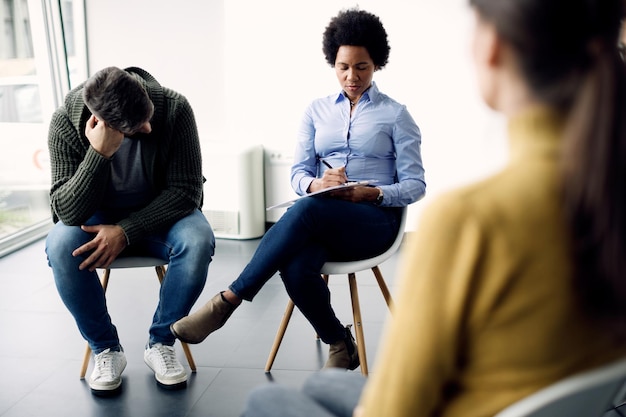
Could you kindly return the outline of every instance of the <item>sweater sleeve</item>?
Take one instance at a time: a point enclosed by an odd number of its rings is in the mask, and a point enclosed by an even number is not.
[[[51,162],[51,182],[50,201],[54,221],[60,220],[67,225],[77,226],[83,224],[97,209],[101,204],[102,197],[110,174],[111,165],[110,161],[97,153],[87,142],[82,140],[81,136],[71,122],[67,113],[64,108],[60,108],[52,116],[49,130],[48,143]]]
[[[445,401],[445,391],[453,380],[462,351],[464,319],[471,292],[471,279],[480,259],[482,242],[484,238],[478,221],[471,216],[461,200],[448,198],[441,198],[425,210],[416,233],[410,237],[407,247],[401,254],[400,275],[395,307],[385,329],[380,355],[360,402],[365,417],[391,416],[434,417]]]

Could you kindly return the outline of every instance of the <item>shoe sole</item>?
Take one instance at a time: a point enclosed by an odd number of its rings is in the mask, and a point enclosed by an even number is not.
[[[184,381],[179,383],[169,384],[162,383],[162,382],[155,378],[156,380],[157,385],[161,388],[167,390],[180,390],[186,388],[187,384],[187,380]]]
[[[90,388],[93,395],[99,397],[109,397],[116,396],[120,394],[122,390],[122,384],[120,383],[121,384],[116,387],[111,389],[100,389]]]
[[[122,376],[119,381],[116,385],[103,385],[99,386],[98,384],[91,384],[88,380],[88,384],[91,390],[92,394],[103,397],[117,395],[121,391],[122,383]],[[126,365],[124,364],[122,371],[125,369]]]
[[[156,372],[152,367],[148,361],[144,357],[144,362],[154,373],[155,378],[157,385],[165,389],[170,390],[176,390],[181,389],[186,387],[187,383],[188,376],[186,373],[177,380],[172,381],[168,382],[165,382],[159,379]]]

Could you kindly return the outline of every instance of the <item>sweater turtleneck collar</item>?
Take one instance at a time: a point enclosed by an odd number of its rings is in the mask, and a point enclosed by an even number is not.
[[[510,118],[508,122],[508,133],[512,162],[521,158],[527,158],[529,153],[537,153],[556,156],[559,152],[561,146],[564,127],[564,118],[556,111],[546,107],[532,107]]]

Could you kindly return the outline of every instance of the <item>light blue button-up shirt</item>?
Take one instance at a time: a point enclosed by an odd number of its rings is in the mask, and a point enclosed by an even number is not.
[[[349,181],[376,180],[375,184],[383,190],[383,206],[401,207],[417,201],[425,195],[424,170],[420,153],[421,137],[420,130],[404,105],[400,104],[378,90],[376,84],[372,83],[371,87],[362,95],[351,116],[349,99],[342,92],[313,101],[306,110],[299,130],[291,176],[292,187],[298,195],[305,195],[309,186],[314,179],[321,176],[327,167],[319,162],[322,158],[335,168],[345,166]]]

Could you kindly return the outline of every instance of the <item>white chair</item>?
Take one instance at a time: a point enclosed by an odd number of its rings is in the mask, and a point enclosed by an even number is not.
[[[626,359],[621,359],[612,363],[578,374],[568,377],[549,386],[517,402],[498,413],[495,417],[601,417],[614,408],[616,399],[619,399],[618,395],[626,380]]]
[[[133,256],[119,258],[113,261],[109,267],[105,269],[101,280],[101,284],[106,295],[110,274],[112,269],[154,267],[160,284],[161,284],[166,272],[166,266],[168,262],[158,258]],[[91,349],[87,343],[79,378],[84,379],[91,357]],[[187,343],[181,342],[182,347],[192,372],[196,372],[196,365]]]
[[[321,270],[322,278],[327,284],[329,275],[344,274],[348,275],[357,345],[362,375],[368,375],[368,370],[364,336],[363,332],[360,306],[356,281],[356,272],[371,269],[374,274],[387,305],[390,310],[392,309],[392,298],[390,293],[378,266],[388,259],[397,251],[403,241],[407,212],[406,206],[402,212],[401,221],[398,234],[391,247],[381,254],[372,258],[357,261],[341,262],[329,262],[325,263]],[[265,372],[270,372],[287,327],[294,309],[294,302],[290,299],[279,327],[265,367]]]

